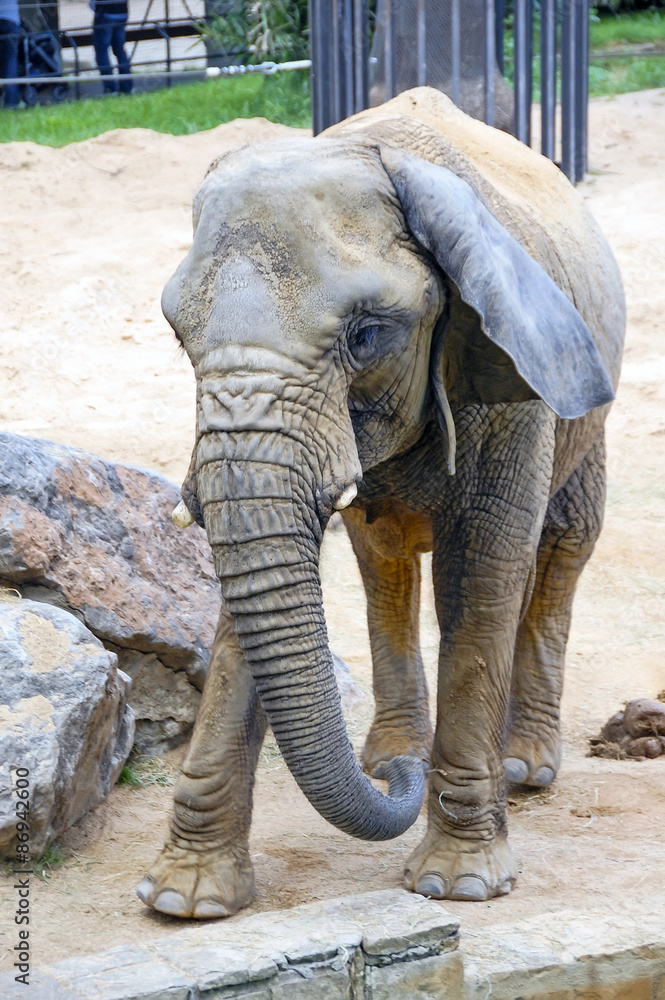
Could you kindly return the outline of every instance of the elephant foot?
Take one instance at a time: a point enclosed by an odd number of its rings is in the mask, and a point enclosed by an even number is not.
[[[407,889],[430,898],[475,901],[485,901],[494,897],[508,894],[516,882],[517,866],[506,838],[497,838],[491,842],[475,842],[456,838],[449,834],[429,832],[409,859],[405,871],[405,884]]]
[[[548,731],[544,736],[532,732],[520,733],[513,731],[508,740],[504,756],[504,775],[507,783],[533,788],[547,788],[554,781],[559,769],[561,757],[560,739],[557,732]]]
[[[213,919],[231,916],[252,901],[254,893],[254,875],[248,851],[244,849],[229,850],[189,851],[167,843],[153,866],[136,889],[138,897],[148,906],[162,913],[184,918]]]
[[[395,756],[410,756],[429,762],[432,744],[432,733],[428,717],[426,724],[419,718],[408,722],[400,722],[375,720],[370,729],[362,751],[362,763],[364,772],[381,779],[386,764]]]

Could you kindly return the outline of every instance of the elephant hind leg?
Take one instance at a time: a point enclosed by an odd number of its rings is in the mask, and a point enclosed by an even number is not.
[[[572,604],[577,581],[594,548],[602,526],[606,484],[604,437],[601,437],[574,473],[549,502],[538,551],[533,592],[518,631],[513,664],[509,727],[504,759],[506,779],[512,783],[535,787],[547,787],[555,777],[560,764],[560,702],[563,684],[564,659],[571,619]]]

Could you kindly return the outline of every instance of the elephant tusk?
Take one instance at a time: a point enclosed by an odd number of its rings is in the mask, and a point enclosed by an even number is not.
[[[346,488],[338,498],[333,505],[335,510],[342,510],[350,505],[357,495],[357,485],[353,483]]]
[[[185,529],[195,522],[195,518],[183,500],[182,499],[174,509],[171,516],[174,523],[178,528]]]

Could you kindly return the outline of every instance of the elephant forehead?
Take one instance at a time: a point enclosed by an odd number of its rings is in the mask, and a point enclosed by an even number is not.
[[[164,293],[165,312],[186,327],[194,325],[216,339],[224,329],[230,337],[253,343],[319,337],[323,333],[336,334],[339,320],[353,310],[396,307],[420,313],[426,309],[429,273],[404,230],[404,223],[397,197],[376,153],[363,149],[350,153],[338,143],[315,141],[267,145],[233,153],[211,172],[198,193],[194,209],[196,229],[192,249]]]
[[[196,198],[195,213],[197,228],[195,242],[209,246],[218,262],[229,253],[242,251],[272,270],[275,276],[285,281],[296,272],[310,281],[323,263],[338,260],[343,267],[363,266],[374,258],[398,255],[400,247],[397,241],[404,237],[404,221],[391,184],[376,154],[362,149],[351,152],[328,140],[294,144],[273,143],[238,152],[226,159],[208,176]]]

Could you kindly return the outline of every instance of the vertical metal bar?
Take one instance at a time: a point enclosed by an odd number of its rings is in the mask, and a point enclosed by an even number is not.
[[[576,17],[576,49],[577,61],[576,106],[575,123],[576,127],[575,150],[575,182],[583,180],[587,167],[587,135],[588,89],[589,40],[589,13],[587,4],[577,0],[575,13]]]
[[[340,7],[340,49],[339,56],[341,64],[340,68],[341,88],[341,105],[342,119],[354,113],[354,72],[353,49],[353,11],[352,0],[341,0]]]
[[[388,100],[395,96],[395,32],[395,28],[392,5],[392,0],[384,0],[383,4],[385,32],[384,46],[385,78],[385,99]]]
[[[320,0],[309,0],[308,7],[308,20],[310,35],[310,57],[311,61],[310,72],[310,83],[312,110],[312,124],[314,136],[322,130],[321,99],[320,74],[322,69],[320,47]]]
[[[452,0],[451,7],[451,40],[452,96],[453,103],[459,107],[460,102],[460,70],[461,48],[460,15],[460,0]]]
[[[505,8],[505,0],[495,0],[495,47],[497,64],[501,74],[504,75],[504,30]]]
[[[369,54],[368,42],[369,32],[369,22],[368,0],[353,0],[353,52],[354,74],[354,112],[360,112],[368,106],[369,100],[369,85],[368,76]]]
[[[531,61],[529,57],[530,45],[529,30],[530,20],[529,16],[531,0],[514,0],[514,50],[515,122],[515,133],[517,138],[528,145],[530,141],[530,105],[531,83]]]
[[[485,0],[485,78],[484,82],[485,90],[485,122],[489,125],[494,125],[495,91],[496,57],[495,10],[495,0]]]
[[[340,54],[340,35],[339,28],[340,24],[339,7],[341,0],[330,0],[330,32],[328,44],[331,48],[331,77],[330,81],[331,91],[331,124],[338,122],[343,118],[340,99],[341,95]]]
[[[575,164],[574,159],[575,139],[576,80],[574,71],[576,62],[573,8],[575,0],[562,0],[561,37],[562,108],[562,157],[561,168],[573,184],[575,180]]]
[[[418,0],[417,7],[417,86],[425,86],[427,81],[426,33],[426,0]]]
[[[310,28],[311,32],[312,78],[313,132],[317,134],[333,124],[335,120],[333,113],[332,63],[330,42],[331,34],[331,0],[310,0]]]
[[[556,96],[556,39],[557,5],[556,0],[540,0],[541,22],[540,27],[541,37],[541,151],[543,155],[553,160],[555,153],[555,118]]]
[[[172,81],[170,74],[171,68],[171,41],[169,33],[170,22],[169,7],[169,0],[165,0],[164,6],[165,16],[166,42],[167,68],[167,81],[166,83],[167,87],[171,87]]]

